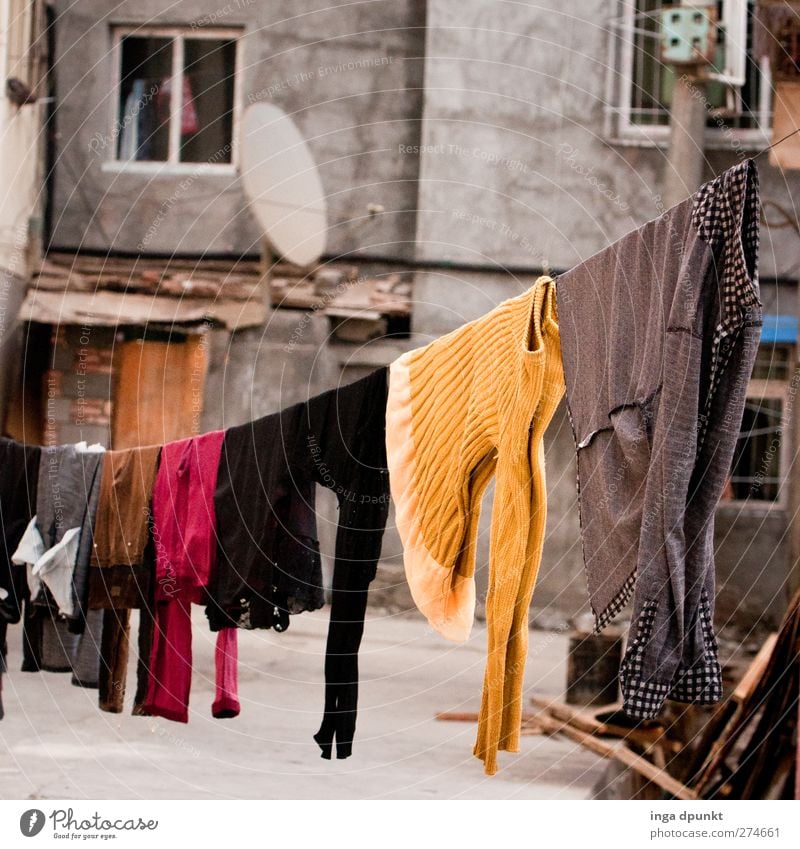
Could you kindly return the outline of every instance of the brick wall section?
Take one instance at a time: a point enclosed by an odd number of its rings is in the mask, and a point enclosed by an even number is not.
[[[84,440],[89,443],[99,443],[106,447],[110,446],[113,375],[113,357],[115,330],[108,328],[69,325],[53,328],[51,340],[51,367],[44,375],[45,418],[44,443],[48,445],[72,443]]]

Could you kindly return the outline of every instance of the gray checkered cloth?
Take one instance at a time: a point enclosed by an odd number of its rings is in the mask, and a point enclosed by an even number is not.
[[[746,390],[758,347],[762,317],[757,278],[759,210],[758,177],[754,162],[747,159],[703,186],[694,195],[558,278],[557,298],[568,409],[576,445],[582,544],[596,631],[602,629],[634,596],[633,626],[620,672],[626,713],[637,719],[654,717],[667,699],[708,704],[721,699],[722,685],[713,626],[715,579],[713,552],[714,513],[729,473],[744,409]]]

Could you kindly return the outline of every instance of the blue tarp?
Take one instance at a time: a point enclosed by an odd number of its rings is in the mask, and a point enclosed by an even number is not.
[[[797,344],[798,322],[797,316],[781,314],[764,314],[763,319],[763,326],[760,340],[762,345],[789,344]]]

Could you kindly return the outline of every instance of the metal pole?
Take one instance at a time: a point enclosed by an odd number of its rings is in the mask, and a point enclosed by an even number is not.
[[[704,153],[704,143],[707,112],[706,83],[700,76],[696,67],[675,66],[675,82],[673,91],[670,120],[671,130],[669,148],[665,165],[662,198],[667,209],[682,201],[695,191],[703,182],[705,158]]]

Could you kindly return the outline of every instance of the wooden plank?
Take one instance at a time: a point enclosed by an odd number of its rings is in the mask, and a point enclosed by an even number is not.
[[[83,272],[103,272],[112,273],[134,269],[137,274],[147,269],[168,270],[197,270],[201,268],[222,272],[233,269],[258,275],[259,265],[257,260],[215,259],[170,258],[161,260],[149,257],[94,256],[86,253],[49,252],[45,258],[44,263]],[[293,267],[284,266],[284,273]]]
[[[739,707],[739,703],[729,699],[718,705],[710,718],[701,731],[692,755],[685,768],[682,778],[688,786],[696,787],[699,778],[702,770],[715,749],[724,738],[735,714]]]
[[[700,797],[706,795],[715,784],[715,778],[725,767],[725,761],[749,725],[769,699],[771,690],[780,685],[780,681],[787,671],[787,664],[797,662],[796,644],[800,633],[800,589],[797,589],[789,604],[776,639],[769,652],[765,651],[766,661],[760,674],[747,689],[743,688],[740,698],[736,700],[729,699],[724,706],[735,705],[731,715],[717,738],[712,742],[709,752],[698,772],[697,778],[692,780],[692,785]]]
[[[623,743],[612,744],[552,717],[544,716],[542,724],[550,733],[560,733],[587,749],[602,757],[619,761],[675,797],[682,800],[693,800],[697,798],[695,792],[670,775],[665,771],[631,750]]]
[[[591,715],[564,703],[549,700],[534,696],[530,700],[533,705],[547,711],[554,718],[568,723],[586,733],[596,733],[602,730],[604,726]]]
[[[477,722],[479,718],[478,712],[440,712],[434,715],[437,721],[458,722]],[[529,723],[536,722],[541,714],[523,714],[521,720],[522,725]]]
[[[266,318],[266,309],[260,301],[252,299],[248,302],[219,299],[188,299],[138,294],[126,294],[109,291],[99,291],[90,295],[74,293],[60,293],[30,288],[19,311],[19,320],[58,325],[67,324],[112,326],[129,325],[149,326],[160,324],[171,326],[183,324],[196,324],[210,319],[225,325],[229,330],[263,324]]]
[[[437,721],[466,722],[478,722],[478,713],[474,712],[440,712],[434,715]]]
[[[521,736],[538,736],[546,732],[541,722],[541,714],[523,714],[521,721],[521,727],[520,732]],[[436,721],[457,722],[464,722],[477,723],[479,715],[475,712],[440,712],[435,715]]]
[[[733,691],[732,698],[741,701],[749,697],[763,675],[775,646],[779,634],[775,633],[770,633]]]
[[[754,693],[764,676],[775,649],[778,636],[778,632],[769,634],[761,648],[753,659],[729,698],[718,709],[711,719],[698,744],[698,756],[687,771],[686,779],[700,793],[707,789],[714,773],[719,767],[730,746],[730,737],[742,720],[742,716]]]
[[[680,750],[681,746],[677,741],[669,740],[665,735],[665,729],[661,725],[650,728],[641,728],[637,727],[627,728],[598,721],[592,713],[561,702],[551,701],[537,697],[532,697],[530,701],[535,706],[547,711],[555,718],[568,723],[586,733],[609,736],[634,742],[648,750],[664,747],[673,752]]]

